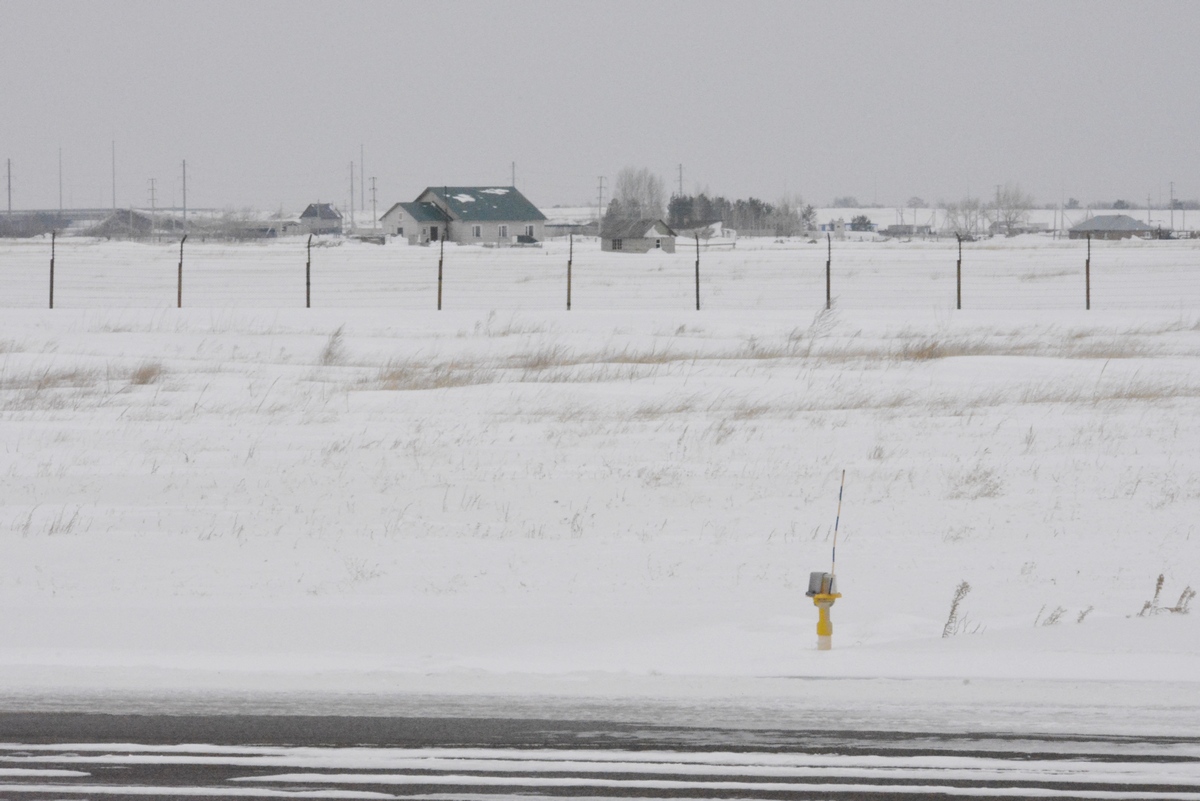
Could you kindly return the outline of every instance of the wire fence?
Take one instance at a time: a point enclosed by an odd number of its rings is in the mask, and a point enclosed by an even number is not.
[[[386,307],[415,310],[437,308],[439,248],[390,243],[382,246],[349,241],[313,242],[310,275],[304,239],[250,244],[186,242],[180,264],[180,242],[144,243],[59,238],[54,245],[53,308],[152,307],[305,307],[307,291],[313,307]],[[699,294],[701,310],[816,309],[825,307],[827,290],[835,308],[955,308],[959,294],[955,243],[833,243],[833,247],[796,240],[703,250],[699,257]],[[1084,309],[1089,299],[1091,309],[1200,309],[1200,242],[1092,242],[1089,272],[1085,241],[1016,244],[965,244],[962,254],[961,299],[962,309]],[[571,263],[571,306],[572,310],[694,309],[697,295],[696,252],[680,240],[678,253],[602,253],[596,238],[575,238],[573,252],[567,241],[551,241],[542,248],[491,249],[447,246],[444,255],[442,296],[444,309],[567,309],[567,260]],[[0,240],[0,307],[46,308],[51,302],[51,241]]]

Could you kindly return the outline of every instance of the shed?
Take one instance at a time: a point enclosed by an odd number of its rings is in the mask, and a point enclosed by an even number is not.
[[[300,216],[300,222],[308,233],[317,235],[326,234],[341,234],[343,229],[342,223],[343,219],[342,214],[330,203],[313,203],[308,206]]]
[[[1127,215],[1118,214],[1116,215],[1100,215],[1084,221],[1070,228],[1068,234],[1070,239],[1082,239],[1090,236],[1096,239],[1115,240],[1136,237],[1144,237],[1156,234],[1156,229]]]
[[[645,253],[657,249],[674,254],[676,233],[661,219],[642,218],[644,219],[606,221],[602,227],[601,238],[602,251],[611,251]]]

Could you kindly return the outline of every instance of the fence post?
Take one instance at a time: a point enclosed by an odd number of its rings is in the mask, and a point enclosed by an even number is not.
[[[180,244],[180,255],[178,264],[177,291],[177,308],[182,308],[182,288],[183,266],[183,250],[187,237],[186,233],[182,238]]]
[[[695,267],[695,288],[696,310],[699,311],[701,307],[700,304],[700,253],[698,231],[695,235],[696,256]]]
[[[444,248],[444,232],[439,231],[439,250],[438,273],[437,302],[437,310],[441,311],[442,305],[443,270]]]
[[[306,272],[306,308],[311,308],[311,253],[312,233],[308,238],[306,249],[307,249]]]
[[[1087,257],[1085,263],[1085,310],[1090,310],[1090,262],[1091,240],[1091,234],[1087,233]]]
[[[956,269],[957,290],[956,299],[956,309],[961,311],[962,305],[962,241],[960,233],[955,233],[958,244],[958,257]]]
[[[52,230],[52,250],[50,262],[49,279],[49,308],[54,309],[54,282],[55,260],[56,238],[56,232]]]
[[[573,251],[573,232],[569,236],[569,256],[567,266],[567,288],[566,307],[568,311],[571,310],[572,273]]]
[[[827,249],[826,276],[826,310],[831,309],[831,235],[827,232]]]

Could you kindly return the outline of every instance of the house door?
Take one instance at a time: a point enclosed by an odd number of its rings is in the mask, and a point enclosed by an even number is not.
[[[430,241],[439,241],[439,230],[438,226],[431,226],[430,231]]]

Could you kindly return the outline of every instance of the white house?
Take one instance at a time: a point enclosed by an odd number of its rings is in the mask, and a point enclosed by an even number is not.
[[[380,218],[386,234],[407,239],[410,244],[423,244],[444,239],[458,244],[503,245],[536,245],[544,239],[546,217],[514,187],[428,187],[412,202],[395,204]]]

